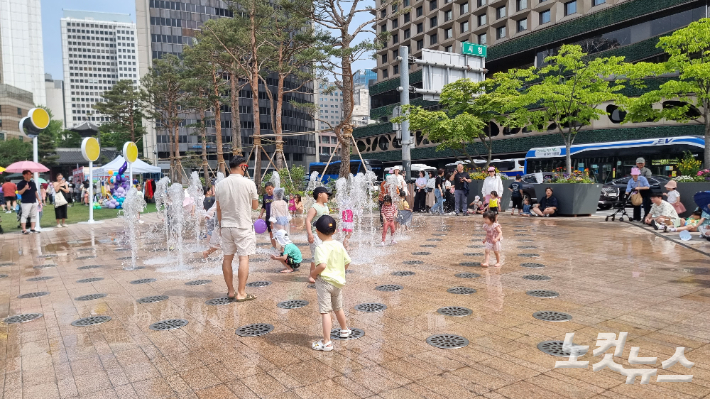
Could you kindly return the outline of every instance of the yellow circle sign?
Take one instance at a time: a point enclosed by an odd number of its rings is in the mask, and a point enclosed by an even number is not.
[[[45,109],[41,108],[33,108],[29,110],[28,115],[34,127],[38,129],[43,129],[47,128],[50,122],[50,118],[48,113]]]
[[[136,161],[138,156],[138,150],[137,145],[133,142],[127,142],[124,144],[123,151],[123,155],[125,159],[128,163],[132,163]]]
[[[100,154],[100,147],[99,143],[96,138],[89,137],[83,139],[81,147],[82,153],[83,158],[87,161],[94,162],[99,158]]]

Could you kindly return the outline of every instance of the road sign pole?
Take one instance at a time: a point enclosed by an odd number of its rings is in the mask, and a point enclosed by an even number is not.
[[[400,68],[400,105],[403,107],[409,104],[409,70],[408,47],[404,46],[400,46],[399,50]],[[402,160],[404,168],[404,176],[406,182],[411,178],[411,137],[409,129],[409,120],[405,120],[401,122],[402,142]]]

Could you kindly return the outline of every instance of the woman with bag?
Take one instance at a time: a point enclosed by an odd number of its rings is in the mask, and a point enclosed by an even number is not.
[[[68,184],[64,179],[61,173],[57,175],[56,180],[53,184],[55,195],[54,201],[55,209],[55,218],[57,222],[57,228],[66,227],[65,222],[67,215],[67,207],[68,202],[66,198],[67,195],[71,196],[71,191]]]
[[[638,168],[634,167],[631,171],[632,180],[631,178],[627,184],[626,194],[629,198],[633,207],[633,217],[632,221],[641,221],[641,207],[643,203],[644,196],[650,195],[650,185],[646,177],[640,176],[641,172]]]

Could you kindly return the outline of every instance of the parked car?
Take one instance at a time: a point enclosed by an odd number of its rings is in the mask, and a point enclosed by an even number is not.
[[[631,176],[625,176],[627,177],[618,178],[608,183],[604,184],[599,199],[598,208],[603,210],[610,209],[613,205],[619,199],[619,195],[624,195],[628,182],[631,178]],[[670,177],[657,175],[651,175],[653,176],[647,179],[652,189],[662,189],[670,179]]]

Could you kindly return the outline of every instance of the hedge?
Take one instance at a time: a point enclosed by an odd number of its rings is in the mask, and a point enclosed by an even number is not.
[[[392,123],[386,122],[387,123],[371,124],[363,127],[359,127],[353,130],[352,137],[358,138],[374,136],[385,134],[392,132]]]
[[[373,119],[378,120],[382,117],[391,115],[395,107],[400,105],[399,101],[398,103],[389,104],[389,105],[372,109],[371,108],[370,114],[370,118]],[[426,107],[431,106],[437,105],[439,103],[436,101],[432,101],[424,100],[421,98],[417,98],[410,101],[410,105]]]

